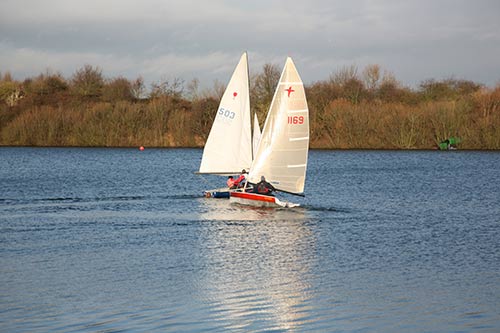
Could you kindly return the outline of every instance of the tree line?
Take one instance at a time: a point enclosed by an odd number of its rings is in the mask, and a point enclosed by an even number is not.
[[[147,90],[142,77],[132,80],[121,77],[106,78],[99,67],[84,65],[69,78],[65,78],[59,73],[47,72],[19,82],[7,72],[0,74],[0,145],[47,146],[87,146],[126,147],[135,146],[178,147],[203,147],[216,113],[219,101],[225,89],[224,85],[216,81],[211,89],[201,90],[196,79],[186,83],[179,79],[155,81]],[[355,66],[343,67],[330,75],[328,79],[305,85],[307,99],[310,110],[311,148],[336,149],[433,149],[441,141],[453,136],[461,139],[459,149],[500,149],[500,84],[492,89],[468,80],[451,79],[439,80],[430,79],[420,83],[417,88],[405,87],[390,73],[375,65],[368,65],[361,71]],[[265,64],[260,72],[251,77],[251,110],[257,113],[262,126],[281,72],[277,65]]]

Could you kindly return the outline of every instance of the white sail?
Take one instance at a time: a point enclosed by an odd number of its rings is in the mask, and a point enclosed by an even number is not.
[[[309,142],[309,113],[303,84],[292,60],[288,57],[273,98],[263,129],[260,143],[249,173],[249,181],[255,183],[259,182],[261,176],[265,176],[266,180],[274,185],[275,189],[296,193],[303,193],[306,173]]]
[[[210,132],[204,148],[202,159],[200,166],[199,173],[225,174],[236,174],[250,167],[252,159],[251,123],[249,93],[248,60],[245,52],[241,57],[239,62],[229,82],[222,98]]]
[[[261,137],[261,132],[258,120],[257,114],[254,114],[254,118],[253,137],[252,139],[253,143],[253,153],[255,157]]]

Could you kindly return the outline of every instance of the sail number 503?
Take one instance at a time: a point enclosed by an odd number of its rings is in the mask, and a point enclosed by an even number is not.
[[[288,124],[303,124],[304,122],[304,116],[288,116]]]
[[[234,119],[235,117],[235,112],[233,112],[227,109],[225,109],[221,107],[218,111],[218,113],[219,115],[229,119]]]

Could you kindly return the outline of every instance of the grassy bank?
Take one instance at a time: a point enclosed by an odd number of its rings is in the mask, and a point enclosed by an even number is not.
[[[84,66],[70,79],[64,79],[61,75],[47,73],[21,82],[13,80],[7,73],[0,77],[0,145],[47,146],[111,146],[202,147],[217,109],[221,88],[216,86],[212,91],[198,92],[196,82],[190,82],[186,89],[181,81],[155,83],[147,95],[140,78],[132,82],[123,78],[105,79],[98,68]],[[306,92],[310,109],[311,148],[340,149],[432,149],[442,140],[454,135],[461,138],[460,149],[500,149],[500,86],[489,89],[473,82],[456,80],[424,81],[417,90],[403,87],[391,76],[376,76],[375,65],[359,74],[352,68],[342,69],[327,80],[307,85]],[[263,71],[252,78],[251,105],[263,123],[279,73],[277,66],[267,65]]]

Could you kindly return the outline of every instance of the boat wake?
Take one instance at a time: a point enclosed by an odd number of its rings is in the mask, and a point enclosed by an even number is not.
[[[20,199],[16,199],[6,198],[0,199],[0,204],[42,204],[67,203],[87,203],[91,202],[114,201],[126,201],[143,200],[147,198],[146,196],[110,196],[108,197],[54,197],[40,198]]]
[[[193,194],[181,194],[177,195],[167,195],[163,196],[163,195],[156,197],[158,199],[177,200],[184,200],[199,199],[204,197],[203,195]]]
[[[201,197],[200,195],[190,194],[181,194],[179,195],[159,195],[155,196],[145,195],[117,196],[87,197],[49,197],[21,199],[15,198],[0,198],[0,205],[14,205],[37,204],[67,204],[78,203],[113,202],[134,201],[157,200],[186,200],[197,199]]]
[[[352,213],[353,212],[351,209],[339,207],[329,207],[310,205],[304,205],[300,207],[309,211],[326,212],[348,213]]]

